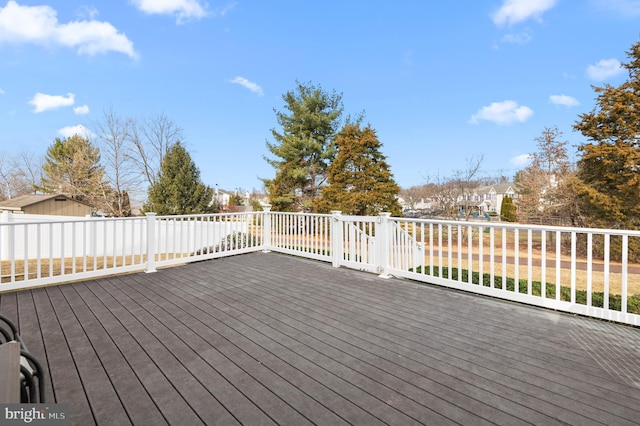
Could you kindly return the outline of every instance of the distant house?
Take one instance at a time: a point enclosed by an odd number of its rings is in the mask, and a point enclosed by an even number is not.
[[[515,195],[514,185],[508,182],[496,185],[479,187],[475,189],[473,196],[474,201],[477,202],[477,207],[481,213],[500,213],[503,199],[507,197],[514,199]]]
[[[251,195],[251,199],[256,200],[258,201],[261,206],[262,207],[266,207],[264,206],[270,205],[269,195],[267,194],[260,194],[256,193]]]
[[[94,209],[91,205],[71,198],[63,194],[33,194],[21,196],[11,199],[0,201],[0,211],[9,211],[13,213],[22,214],[61,215],[62,216],[84,216],[91,215]]]
[[[462,193],[458,192],[455,195],[455,203],[456,209],[461,215],[466,214],[500,214],[503,198],[508,197],[513,199],[518,197],[518,194],[515,192],[513,183],[506,182],[500,184],[484,186],[480,186]]]
[[[397,199],[404,211],[421,211],[432,210],[437,203],[431,198],[421,198],[418,200],[408,200],[398,195]]]
[[[210,206],[215,204],[223,211],[228,208],[232,193],[228,191],[223,190],[216,187],[214,191],[213,197],[209,205]]]
[[[250,201],[257,200],[262,207],[269,205],[269,197],[265,194],[250,194],[247,190],[244,194],[237,191],[231,191],[215,188],[212,200],[209,205],[217,204],[220,208],[222,213],[231,211],[236,212],[249,212],[254,210]],[[240,198],[242,205],[233,205],[232,198]]]

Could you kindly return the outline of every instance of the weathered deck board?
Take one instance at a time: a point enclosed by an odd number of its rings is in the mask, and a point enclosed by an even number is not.
[[[81,299],[80,293],[83,287],[79,284],[74,286],[62,286],[58,287],[61,292],[70,304],[74,306],[74,312],[93,349],[101,352],[96,355],[104,367],[104,371],[109,372],[108,382],[103,374],[90,375],[90,380],[98,382],[98,386],[102,388],[107,392],[112,392],[112,388],[120,395],[135,395],[135,398],[126,398],[116,397],[111,393],[100,398],[109,398],[115,404],[117,400],[123,405],[127,414],[123,416],[122,408],[117,405],[113,408],[113,412],[106,413],[115,422],[126,423],[127,421],[140,422],[147,421],[154,424],[162,424],[164,420],[148,394],[136,376],[134,370],[107,331],[108,324],[103,325],[92,311],[93,307],[88,306],[86,302]],[[99,399],[96,404],[101,404]]]
[[[40,359],[40,363],[47,365],[50,374],[48,382],[52,386],[56,401],[64,402],[69,404],[69,416],[71,420],[85,421],[90,422],[95,421],[86,393],[65,334],[49,298],[47,289],[40,289],[33,291],[19,293],[20,313],[20,333],[32,353]],[[41,355],[33,348],[31,336],[37,333],[37,329],[41,329],[44,351]],[[31,328],[24,324],[30,315],[38,319],[38,323],[30,323]],[[24,314],[22,309],[22,300],[27,300],[28,311]],[[65,315],[73,315],[70,310]],[[31,305],[31,297],[33,301],[33,309]]]
[[[48,400],[69,403],[72,424],[375,424],[603,424],[614,425],[637,424],[640,417],[640,329],[549,311],[396,279],[384,280],[371,274],[345,269],[334,269],[328,264],[276,254],[255,253],[162,270],[152,274],[135,274],[0,295],[0,312],[16,321],[24,340],[49,371]]]
[[[524,371],[527,377],[535,378],[540,375],[553,383],[557,374],[562,372],[547,372],[543,370],[539,372],[525,370],[527,365],[531,365],[538,370],[542,365],[526,364],[531,360],[530,354],[534,354],[537,358],[550,362],[556,361],[562,365],[562,359],[556,358],[545,359],[544,353],[536,352],[534,347],[529,348],[523,353],[514,351],[507,347],[517,344],[517,336],[513,336],[511,340],[506,340],[498,335],[491,340],[491,335],[477,337],[479,333],[471,333],[464,330],[466,324],[462,321],[457,329],[453,327],[448,330],[435,332],[426,329],[418,330],[417,325],[423,324],[424,315],[415,315],[410,318],[413,323],[406,323],[405,327],[408,331],[398,334],[398,325],[397,321],[391,327],[382,322],[378,328],[382,330],[388,329],[386,336],[393,342],[401,345],[404,343],[396,336],[405,335],[410,342],[415,342],[420,339],[420,336],[427,337],[424,333],[429,333],[428,338],[429,343],[414,345],[419,351],[431,346],[438,338],[441,342],[434,354],[450,352],[452,356],[460,357],[461,355],[451,350],[450,345],[456,351],[464,351],[470,354],[476,353],[476,356],[467,358],[478,361],[480,367],[493,364],[496,360],[492,357],[492,353],[497,355],[506,350],[508,355],[515,355],[511,360],[507,359],[507,366]],[[355,301],[367,299],[367,294],[362,294],[359,299],[350,300],[343,295],[343,300],[332,298],[332,307],[340,307],[342,302],[342,313],[334,310],[327,315],[331,316],[344,315],[344,311],[354,311]],[[365,311],[356,312],[351,317],[345,316],[345,323],[352,321],[361,323],[368,327],[370,321],[362,321]],[[382,318],[392,318],[388,312],[376,312]],[[576,384],[588,391],[592,388],[578,381]],[[323,298],[330,298],[335,297],[335,292],[331,290],[331,294],[324,294]],[[290,300],[291,304],[305,304],[303,300]],[[371,312],[373,302],[367,305],[366,311]],[[398,313],[402,306],[398,306],[394,314],[397,320]],[[321,299],[319,303],[327,305],[326,300]],[[614,399],[625,396],[623,395],[613,395]],[[498,345],[494,343],[496,339],[503,345]],[[308,301],[308,293],[303,297]],[[562,368],[573,368],[569,365]],[[305,309],[312,309],[306,305]],[[580,395],[581,399],[587,395]],[[505,345],[508,349],[502,349]],[[601,385],[603,379],[599,379]],[[469,350],[470,345],[473,350]],[[575,371],[580,373],[580,369]]]

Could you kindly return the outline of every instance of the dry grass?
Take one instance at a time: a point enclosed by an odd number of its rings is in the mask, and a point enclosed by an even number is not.
[[[587,259],[583,256],[576,259],[577,267],[573,278],[571,274],[571,256],[561,254],[560,280],[557,280],[555,245],[552,241],[547,242],[545,277],[547,283],[570,287],[573,279],[577,290],[586,290],[589,284],[589,275],[587,271]],[[495,276],[504,276],[508,278],[515,278],[515,234],[511,232],[503,236],[501,232],[495,232],[493,241],[494,251],[493,271]],[[528,264],[528,236],[526,231],[518,234],[519,255],[518,278],[527,280],[531,274],[531,281],[542,281],[542,272],[541,261],[544,253],[539,249],[532,250],[532,265],[530,271]],[[476,239],[472,248],[472,267],[468,266],[468,249],[467,240],[461,240],[462,264],[458,263],[458,249],[457,230],[453,230],[451,239],[452,267],[479,271],[479,247]],[[281,245],[315,247],[330,249],[330,242],[323,236],[311,236],[281,235],[278,240]],[[608,276],[609,294],[622,294],[622,282],[621,263],[609,261],[610,269]],[[605,283],[604,262],[598,259],[592,259],[591,285],[594,292],[603,292]],[[627,289],[629,295],[640,294],[640,264],[629,264],[628,284]],[[486,234],[483,237],[483,273],[491,273],[491,264],[488,258],[490,251],[490,235]],[[448,267],[448,233],[444,229],[443,242],[442,266]],[[429,265],[429,247],[428,236],[425,234],[425,243],[423,247],[425,255],[425,264]],[[538,233],[532,233],[532,247],[540,247],[542,236]],[[437,252],[438,236],[435,232],[434,239],[434,265],[438,264]],[[410,232],[420,241],[420,228]],[[506,248],[503,252],[503,237]],[[506,261],[503,268],[503,253]]]
[[[431,236],[428,225],[423,227],[409,223],[403,225],[403,229],[417,240],[424,241],[425,263],[429,264],[429,244],[433,240],[434,252],[434,264],[438,266],[437,249],[440,238],[443,246],[442,265],[456,268],[479,271],[479,238],[482,237],[483,259],[483,273],[491,273],[490,253],[493,245],[493,272],[495,276],[512,278],[516,277],[515,258],[519,257],[518,278],[534,281],[542,281],[543,274],[542,259],[546,261],[545,282],[569,287],[574,280],[578,290],[586,290],[590,279],[593,292],[603,292],[605,281],[604,262],[596,253],[590,261],[592,270],[591,274],[586,273],[588,265],[586,254],[576,255],[576,268],[572,277],[570,256],[561,251],[560,258],[559,281],[556,266],[556,234],[551,232],[544,233],[537,231],[529,233],[525,230],[518,231],[510,230],[503,233],[502,229],[496,229],[493,233],[485,232],[480,235],[477,228],[473,228],[472,265],[468,265],[468,226],[461,226],[462,234],[458,233],[457,225],[449,229],[445,226],[440,230],[437,226],[433,227]],[[609,261],[610,271],[607,275],[610,294],[621,294],[622,290],[621,262]],[[628,263],[628,295],[640,294],[640,264]],[[576,241],[576,247],[579,253],[587,253],[587,247],[585,239]],[[569,233],[561,233],[562,250],[571,242]],[[528,267],[529,259],[528,246],[530,240],[532,249],[531,256],[532,266]],[[542,252],[543,233],[546,239],[546,251]],[[602,236],[594,236],[594,246],[601,240]],[[448,256],[450,250],[452,257],[452,264],[448,266]],[[613,247],[619,237],[612,237],[611,242]],[[461,251],[462,262],[458,262],[458,251]]]
[[[144,269],[146,261],[146,255],[128,255],[126,256],[88,257],[84,258],[80,257],[72,258],[41,259],[39,265],[37,259],[32,259],[27,262],[25,271],[25,262],[22,260],[15,260],[13,267],[15,274],[15,281],[23,281],[26,274],[29,279],[45,278],[63,275],[70,275],[77,273],[97,271],[126,266],[139,265],[141,269]],[[0,264],[0,283],[6,283],[11,282],[11,270],[12,266],[10,261],[2,261]],[[156,256],[156,262],[160,261],[185,257],[188,257],[187,253],[183,254],[171,255],[162,254]]]
[[[26,270],[24,260],[16,260],[13,265],[16,281],[23,281],[26,274],[29,279],[45,278],[54,276],[69,275],[76,273],[101,270],[109,268],[138,264],[143,266],[147,256],[134,255],[136,256],[99,257],[52,259],[41,259],[39,265],[36,259],[29,260],[26,264]],[[2,261],[0,267],[2,283],[10,282],[11,278],[11,270],[12,266],[10,261]]]
[[[604,262],[597,260],[591,262],[592,268],[591,275],[587,270],[587,260],[583,258],[576,258],[575,276],[572,277],[571,266],[571,256],[560,255],[560,269],[556,268],[556,260],[555,253],[546,252],[545,282],[570,287],[573,279],[578,290],[586,290],[589,284],[589,277],[591,277],[592,292],[603,292],[605,283]],[[483,262],[482,267],[483,273],[490,274],[493,266],[494,276],[515,278],[515,250],[509,246],[505,252],[500,245],[494,248],[494,261],[492,266],[489,257],[490,247],[483,247]],[[531,266],[529,266],[528,253],[526,249],[519,251],[518,279],[527,279],[531,276],[531,281],[543,281],[542,254],[540,250],[532,251]],[[451,250],[452,264],[448,265],[448,253],[445,248],[442,254],[442,266],[446,267],[450,266],[455,268],[479,271],[479,250],[477,246],[472,249],[472,264],[469,268],[468,257],[468,247],[463,245],[461,252],[462,261],[458,262],[457,244]],[[607,275],[610,294],[622,294],[622,265],[618,262],[610,262],[610,271]],[[640,294],[640,264],[629,264],[627,284],[627,291],[629,295]],[[429,246],[425,246],[425,264],[430,264]],[[439,264],[437,249],[434,246],[434,266]],[[556,279],[559,271],[560,280]]]

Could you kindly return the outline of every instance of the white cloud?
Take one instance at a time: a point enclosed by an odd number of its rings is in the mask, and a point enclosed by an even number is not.
[[[73,137],[74,135],[78,135],[82,137],[89,138],[91,137],[91,133],[89,129],[84,126],[80,124],[73,126],[67,126],[58,130],[58,133],[64,137],[67,138]]]
[[[559,95],[550,95],[549,99],[551,103],[555,104],[556,105],[560,105],[570,107],[580,105],[579,101],[573,97],[566,95],[563,94]]]
[[[532,19],[541,20],[542,14],[555,6],[556,0],[504,0],[502,5],[492,16],[493,23],[499,26],[512,25]]]
[[[512,158],[509,160],[511,164],[518,167],[522,167],[528,165],[531,159],[531,158],[530,154],[522,154]]]
[[[213,13],[217,16],[223,17],[228,13],[237,5],[234,1],[223,6],[216,8]]]
[[[110,51],[115,51],[123,53],[133,58],[138,57],[133,48],[133,43],[123,34],[119,34],[115,28],[110,24],[106,22],[90,21],[78,21],[59,26],[58,35],[58,39],[61,44],[71,47],[77,47],[78,54],[86,54],[92,56],[99,53],[104,53]]]
[[[507,125],[516,122],[524,122],[533,115],[533,110],[526,106],[519,106],[517,102],[510,100],[506,100],[501,102],[493,102],[488,106],[484,106],[473,115],[472,116],[469,122],[476,125],[481,120],[493,122],[500,125]]]
[[[58,95],[49,95],[37,92],[34,96],[28,103],[34,106],[33,112],[36,113],[44,112],[44,111],[57,109],[66,106],[70,106],[74,104],[74,93],[68,93],[66,97]]]
[[[238,76],[237,76],[233,79],[228,81],[235,84],[238,84],[246,88],[252,92],[258,94],[256,95],[263,96],[264,94],[262,88],[257,84],[248,80],[245,78]]]
[[[87,17],[92,20],[96,18],[99,14],[99,12],[95,7],[91,6],[84,5],[79,7],[79,9],[77,14],[81,17]]]
[[[621,64],[618,60],[613,58],[611,59],[604,59],[600,60],[597,64],[593,65],[589,65],[587,68],[587,74],[590,79],[594,80],[601,81],[619,74],[623,71]]]
[[[205,17],[207,14],[206,6],[203,5],[201,1],[197,0],[132,0],[133,4],[140,10],[148,14],[156,14],[175,15],[178,23],[181,23],[189,19],[199,19]]]
[[[66,23],[58,23],[56,10],[48,6],[22,6],[13,0],[9,0],[4,8],[0,8],[0,43],[32,43],[46,46],[57,45],[77,49],[78,54],[93,55],[112,51],[123,53],[133,58],[137,56],[132,43],[128,38],[109,23],[92,20],[83,20]]]
[[[87,104],[82,106],[74,107],[73,110],[75,114],[82,115],[89,113],[90,110]]]

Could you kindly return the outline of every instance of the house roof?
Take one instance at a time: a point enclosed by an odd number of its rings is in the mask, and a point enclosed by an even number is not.
[[[51,199],[56,198],[63,198],[74,201],[78,203],[90,206],[88,203],[71,198],[63,194],[29,194],[10,199],[5,200],[0,202],[0,208],[11,210],[19,210],[26,207]]]
[[[513,191],[513,183],[507,182],[508,183],[504,183],[492,186],[495,188],[495,189],[497,193],[505,193],[511,188]]]
[[[513,191],[513,183],[509,182],[494,185],[490,185],[478,187],[474,191],[479,194],[488,193],[493,191],[498,194],[503,194],[507,192],[511,188]]]

